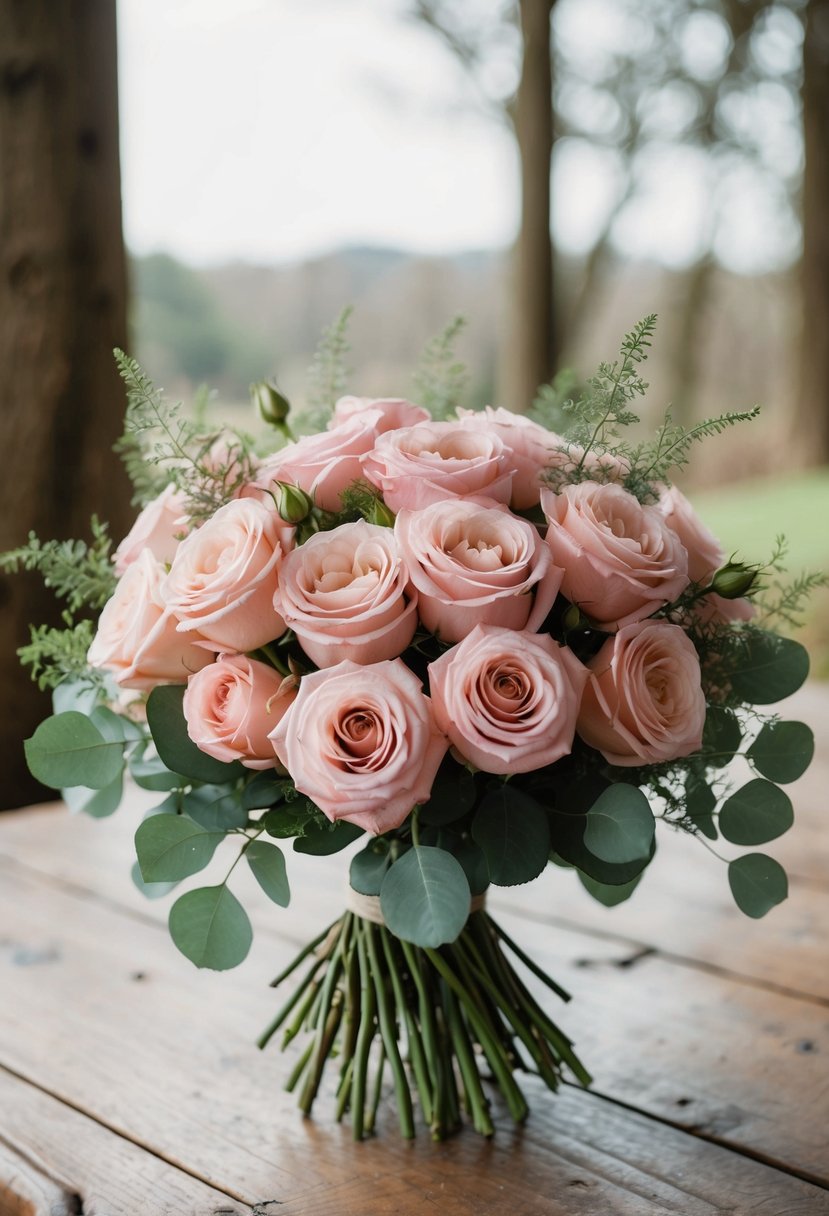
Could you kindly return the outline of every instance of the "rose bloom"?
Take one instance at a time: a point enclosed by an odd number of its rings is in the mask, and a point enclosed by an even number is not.
[[[478,626],[459,644],[428,666],[435,718],[461,756],[483,771],[504,775],[534,771],[571,753],[581,695],[589,673],[568,648],[558,645],[548,634],[538,635],[489,626]]]
[[[373,448],[382,416],[379,410],[363,410],[327,431],[306,436],[282,448],[262,463],[255,480],[243,493],[259,496],[276,480],[297,485],[313,498],[318,507],[335,513],[341,509],[341,494],[348,486],[362,477],[361,457]]]
[[[431,419],[427,410],[404,399],[397,398],[387,399],[379,399],[351,396],[343,396],[335,403],[332,422],[328,425],[329,430],[351,419],[368,411],[375,411],[378,416],[375,420],[377,434],[404,427],[409,427]]]
[[[241,655],[223,656],[189,678],[183,701],[183,710],[190,739],[205,753],[227,764],[239,759],[246,768],[262,770],[275,767],[277,762],[268,736],[278,723],[296,696],[296,680],[292,677],[284,677],[268,665]]]
[[[688,557],[683,545],[656,508],[641,505],[634,496],[616,484],[585,482],[565,487],[559,495],[544,489],[540,502],[550,525],[546,536],[556,564],[564,570],[561,592],[599,626],[612,631],[643,618],[675,599],[688,585]]]
[[[88,653],[89,665],[111,671],[117,684],[126,689],[146,690],[163,683],[184,683],[188,676],[210,662],[210,656],[198,643],[202,640],[198,634],[187,636],[178,631],[178,619],[163,597],[164,569],[146,547],[129,566],[117,585],[114,593],[101,612],[96,633]]]
[[[274,510],[251,498],[233,500],[222,507],[180,545],[167,578],[165,593],[173,611],[180,618],[179,631],[197,631],[215,650],[248,651],[272,641],[285,631],[285,623],[272,607],[279,569],[285,551],[292,543],[293,530],[286,526]]]
[[[386,504],[394,513],[404,509],[417,510],[447,498],[484,497],[503,502],[509,501],[513,476],[508,449],[496,434],[479,431],[455,422],[430,422],[381,434],[373,448],[362,460],[364,476],[380,490]]]
[[[499,437],[511,454],[509,465],[515,470],[510,501],[515,510],[524,510],[538,504],[541,488],[540,476],[546,468],[559,463],[562,455],[561,447],[566,441],[532,420],[502,407],[495,408],[488,406],[480,412],[461,408],[457,412],[462,426],[480,433],[493,433]]]
[[[432,783],[449,744],[433,720],[429,698],[423,694],[420,682],[400,659],[364,666],[347,661],[328,669],[303,676],[297,698],[270,736],[279,760],[286,766],[298,790],[313,800],[333,822],[342,818],[376,835],[400,826],[414,806],[430,799]]]
[[[346,659],[361,664],[370,664],[397,657],[408,647],[417,626],[416,596],[394,534],[387,528],[359,521],[316,534],[289,555],[282,564],[274,605],[289,627],[293,629],[306,654],[318,667],[330,667]]]
[[[158,496],[144,507],[127,535],[118,546],[114,554],[115,573],[120,577],[145,548],[163,565],[172,561],[178,547],[180,537],[188,531],[189,523],[186,512],[186,496],[171,484]]]
[[[669,527],[677,535],[688,554],[689,575],[692,581],[701,585],[709,584],[713,575],[724,564],[725,556],[717,539],[704,524],[688,500],[676,487],[665,487],[656,505]],[[748,621],[755,615],[754,605],[746,597],[730,600],[711,592],[693,605],[693,613],[704,622],[715,621],[722,623]]]
[[[666,622],[644,621],[621,628],[614,638],[608,640],[588,665],[591,676],[584,693],[578,721],[578,734],[615,766],[630,767],[673,760],[696,752],[701,746],[706,707],[701,681],[699,660],[693,644],[680,626]]]
[[[417,511],[400,511],[395,522],[395,532],[413,583],[419,593],[418,614],[425,627],[445,641],[459,642],[477,625],[496,625],[511,629],[537,631],[552,606],[562,580],[562,572],[553,563],[550,550],[533,526],[502,506],[452,498]]]

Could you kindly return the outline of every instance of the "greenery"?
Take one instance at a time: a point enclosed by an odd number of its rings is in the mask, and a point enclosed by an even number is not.
[[[348,326],[353,310],[352,306],[346,306],[332,325],[325,329],[318,344],[308,375],[308,407],[297,422],[297,428],[305,433],[323,430],[331,416],[337,400],[345,393],[349,375],[347,360],[350,348],[347,335]]]
[[[116,581],[111,558],[111,542],[106,525],[93,516],[90,525],[93,540],[42,541],[31,531],[25,545],[0,555],[0,570],[12,573],[22,570],[39,572],[46,586],[50,588],[58,598],[65,599],[70,613],[75,613],[81,609],[100,610],[113,593]]]
[[[418,402],[436,419],[443,420],[453,416],[460,405],[469,380],[467,369],[455,356],[455,343],[467,324],[463,316],[455,316],[442,332],[429,341],[421,355],[418,369],[413,376]]]

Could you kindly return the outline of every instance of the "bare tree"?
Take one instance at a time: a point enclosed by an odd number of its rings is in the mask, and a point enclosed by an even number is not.
[[[85,535],[94,510],[111,519],[117,531],[127,524],[128,488],[110,448],[120,429],[123,395],[112,357],[112,346],[126,344],[125,262],[121,224],[116,57],[115,0],[0,0],[0,171],[0,445],[6,470],[0,486],[0,550],[21,544],[30,528],[46,538]],[[0,743],[5,767],[0,804],[10,807],[42,794],[26,770],[20,741],[44,715],[44,698],[18,666],[14,649],[28,639],[28,623],[55,619],[52,595],[29,576],[2,577]]]

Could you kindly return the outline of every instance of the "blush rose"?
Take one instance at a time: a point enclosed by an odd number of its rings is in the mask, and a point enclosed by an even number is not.
[[[190,674],[205,666],[212,658],[198,643],[202,640],[198,634],[184,635],[178,629],[178,619],[164,599],[164,569],[146,547],[129,566],[117,585],[114,593],[101,612],[95,637],[87,654],[90,666],[111,671],[119,687],[144,691],[162,683],[183,683]]]
[[[706,709],[697,652],[682,627],[667,622],[645,621],[626,626],[605,643],[588,665],[591,675],[583,697],[577,733],[612,764],[627,767],[664,762],[688,755],[700,749]]]
[[[429,411],[402,398],[379,399],[351,396],[343,396],[335,403],[332,421],[329,425],[329,430],[369,411],[373,411],[376,416],[374,423],[377,434],[400,428],[412,426],[430,420]]]
[[[177,550],[180,538],[188,531],[189,521],[186,512],[186,497],[171,484],[162,493],[143,508],[129,532],[120,543],[114,553],[115,572],[120,578],[130,564],[135,561],[144,549],[148,549],[154,558],[163,564],[171,563]]]
[[[516,630],[537,631],[552,607],[562,579],[562,572],[554,566],[550,550],[532,525],[516,516],[503,506],[452,499],[415,511],[402,510],[395,521],[395,533],[412,580],[418,592],[418,614],[425,627],[445,641],[460,642],[476,625],[495,625]]]
[[[621,486],[609,483],[584,482],[567,486],[558,494],[543,489],[540,502],[550,525],[546,536],[555,564],[565,571],[560,591],[589,618],[604,629],[613,630],[642,619],[676,598],[688,585],[688,557],[684,547],[656,507],[644,506]]]
[[[315,500],[316,506],[335,513],[341,509],[341,494],[348,486],[362,477],[361,458],[374,447],[382,415],[380,411],[367,409],[355,413],[345,421],[321,433],[305,436],[281,449],[262,463],[255,480],[244,490],[245,495],[262,496],[275,480],[297,485]]]
[[[430,422],[388,432],[379,436],[373,448],[362,460],[363,474],[381,493],[386,504],[395,513],[403,509],[420,509],[447,498],[484,497],[505,503],[509,501],[514,473],[510,465],[510,453],[498,435],[475,430],[456,422]]]
[[[183,701],[183,710],[190,739],[205,753],[227,764],[238,759],[246,768],[261,770],[275,767],[277,762],[269,736],[296,696],[296,678],[284,677],[270,666],[242,655],[223,655],[189,678]]]
[[[272,607],[280,567],[286,549],[291,547],[293,532],[281,520],[274,510],[251,498],[233,500],[222,507],[179,546],[167,579],[165,594],[174,612],[179,618],[179,631],[195,631],[216,650],[249,651],[265,644],[285,633],[285,623]]]
[[[485,772],[505,775],[529,772],[553,763],[571,753],[581,695],[589,673],[568,648],[557,645],[549,635],[538,635],[489,626],[477,626],[468,637],[429,666],[429,680],[436,721],[461,756]]]
[[[362,665],[398,657],[410,643],[417,625],[416,596],[394,535],[390,529],[359,520],[313,536],[284,559],[275,600],[275,608],[294,632],[309,658],[320,667],[329,667],[347,659]]]
[[[303,676],[297,698],[270,736],[277,756],[289,772],[297,788],[315,802],[331,821],[344,819],[375,835],[400,826],[416,804],[427,801],[438,768],[449,744],[434,722],[429,698],[424,695],[419,679],[399,659],[363,666],[345,660],[337,666]]]

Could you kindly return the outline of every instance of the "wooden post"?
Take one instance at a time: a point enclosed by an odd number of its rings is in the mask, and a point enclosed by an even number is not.
[[[121,220],[116,53],[115,0],[0,0],[0,415],[0,451],[4,470],[0,483],[0,550],[21,544],[31,528],[44,537],[88,536],[89,516],[96,511],[112,521],[116,535],[128,524],[128,487],[110,447],[120,431],[124,394],[112,357],[112,347],[126,344],[126,275]],[[14,650],[28,639],[28,623],[57,619],[52,596],[31,576],[2,576],[0,639],[0,750],[3,760],[0,806],[17,805],[43,795],[26,771],[20,742],[48,711],[48,700],[19,668]]]

